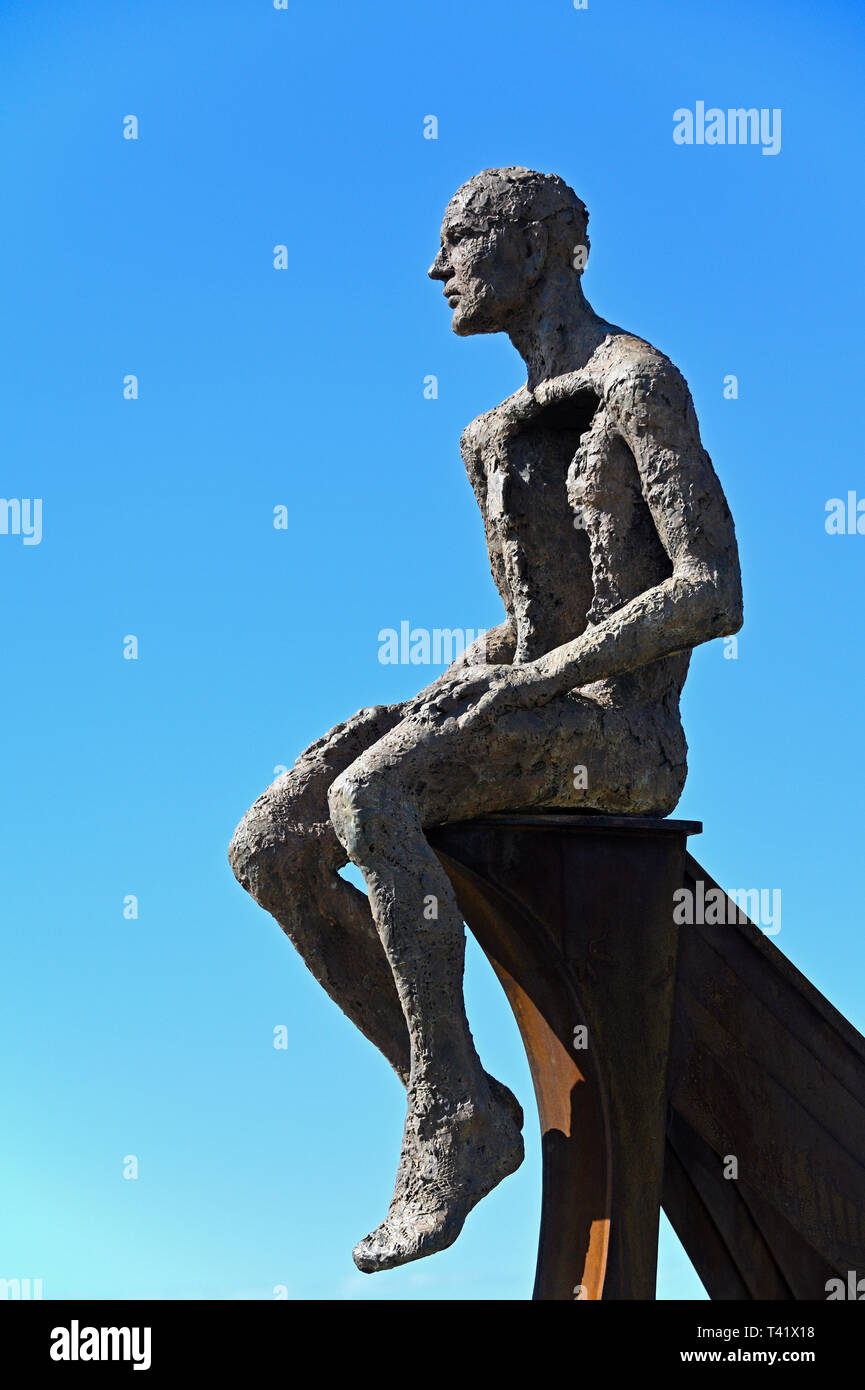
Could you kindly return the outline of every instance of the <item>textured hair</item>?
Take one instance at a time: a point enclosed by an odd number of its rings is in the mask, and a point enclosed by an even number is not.
[[[457,192],[448,207],[445,220],[475,228],[491,223],[530,225],[543,222],[548,230],[551,246],[565,254],[570,263],[575,247],[584,246],[587,254],[590,245],[587,231],[588,213],[585,204],[558,175],[540,173],[520,166],[486,169],[466,182]]]

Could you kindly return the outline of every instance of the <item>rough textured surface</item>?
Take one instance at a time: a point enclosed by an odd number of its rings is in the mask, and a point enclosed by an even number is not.
[[[459,190],[447,208],[431,278],[443,282],[456,334],[507,332],[529,369],[526,386],[466,428],[462,454],[484,521],[491,568],[507,614],[499,628],[411,702],[362,710],[309,748],[255,803],[234,834],[229,857],[240,883],[275,917],[332,998],[385,1055],[407,1086],[407,1119],[394,1196],[386,1220],[354,1250],[357,1266],[370,1272],[418,1258],[451,1244],[471,1207],[522,1161],[521,1114],[513,1095],[484,1072],[469,1032],[462,995],[464,926],[450,883],[423,829],[493,811],[543,806],[666,816],[677,804],[686,775],[686,746],[677,706],[692,647],[738,630],[742,620],[740,576],[732,519],[699,432],[687,385],[671,362],[649,344],[598,317],[581,294],[578,246],[588,249],[585,206],[558,178],[514,168],[484,171]],[[368,900],[337,874],[348,858],[362,869]],[[438,919],[424,912],[433,898]]]

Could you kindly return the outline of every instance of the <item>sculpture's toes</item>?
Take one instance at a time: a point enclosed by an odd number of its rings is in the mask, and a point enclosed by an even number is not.
[[[455,1241],[461,1230],[469,1210],[468,1203],[460,1202],[434,1212],[400,1218],[390,1216],[374,1231],[357,1245],[353,1252],[353,1259],[358,1269],[367,1274],[393,1268],[445,1249]]]

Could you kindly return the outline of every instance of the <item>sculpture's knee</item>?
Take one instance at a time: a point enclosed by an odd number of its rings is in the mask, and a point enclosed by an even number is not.
[[[274,837],[272,831],[272,822],[262,796],[245,815],[235,830],[228,851],[229,862],[237,880],[253,897],[259,897],[256,888],[274,848]]]
[[[302,872],[305,850],[302,836],[286,827],[284,815],[277,814],[276,803],[269,791],[258,798],[236,828],[228,850],[229,863],[239,883],[263,906],[271,910],[284,895],[288,882]]]
[[[352,862],[361,866],[372,863],[387,851],[393,837],[394,824],[387,787],[380,779],[372,777],[353,766],[342,773],[335,780],[327,793],[330,816],[336,835]]]

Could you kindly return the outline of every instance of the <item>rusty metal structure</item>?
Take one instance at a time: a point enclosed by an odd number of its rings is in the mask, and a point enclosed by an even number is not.
[[[688,853],[686,839],[702,830],[695,822],[566,812],[500,814],[428,832],[454,885],[462,911],[506,992],[524,1042],[534,1082],[542,1133],[543,1200],[534,1298],[545,1300],[652,1300],[655,1296],[659,1212],[664,1209],[712,1300],[822,1300],[828,1280],[865,1268],[865,1040],[732,902],[727,924],[676,926],[672,910],[676,888],[719,887]]]

